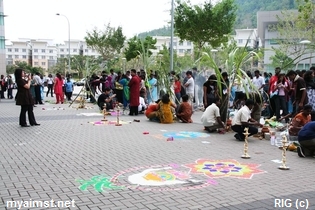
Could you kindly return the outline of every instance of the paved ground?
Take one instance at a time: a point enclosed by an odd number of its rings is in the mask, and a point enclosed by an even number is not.
[[[267,141],[249,138],[249,153],[252,159],[242,159],[243,143],[234,140],[233,133],[208,135],[204,133],[199,121],[202,112],[196,112],[193,117],[195,122],[191,124],[178,123],[167,125],[150,122],[143,116],[131,117],[127,115],[121,116],[124,124],[118,127],[113,124],[94,125],[90,122],[99,122],[103,116],[85,116],[81,113],[97,113],[97,108],[90,105],[92,109],[78,110],[65,104],[61,105],[47,104],[36,107],[34,111],[37,121],[42,125],[37,127],[22,128],[18,126],[19,107],[11,100],[4,99],[0,103],[0,161],[0,209],[103,209],[241,209],[315,209],[314,158],[301,159],[293,152],[287,152],[287,163],[291,170],[283,171],[278,169],[279,164],[271,160],[281,160],[281,151]],[[50,202],[52,198],[56,206],[58,201],[74,201],[75,207],[71,208],[61,207],[53,207],[49,205],[37,208],[28,207],[35,201]],[[24,206],[8,207],[8,201],[24,202]],[[107,116],[108,121],[114,121],[116,116]],[[167,141],[168,135],[174,137],[174,141]],[[132,122],[136,117],[141,122]]]

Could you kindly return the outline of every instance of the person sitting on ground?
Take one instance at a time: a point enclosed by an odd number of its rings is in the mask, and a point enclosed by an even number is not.
[[[108,87],[106,87],[104,92],[98,97],[97,103],[101,111],[102,110],[104,109],[104,105],[106,104],[106,111],[110,111],[108,110],[113,109],[113,98],[115,98],[116,94],[111,95],[111,89]]]
[[[305,105],[300,113],[299,113],[293,118],[289,128],[289,137],[290,141],[297,141],[298,137],[298,134],[304,125],[311,121],[311,117],[312,107],[311,105]]]
[[[236,134],[234,136],[237,140],[242,141],[246,140],[245,139],[244,130],[245,128],[249,128],[248,129],[249,136],[251,136],[258,133],[258,129],[255,126],[263,127],[263,125],[251,118],[251,111],[254,105],[254,101],[250,99],[247,99],[244,106],[237,112],[232,121],[232,130],[236,132]]]
[[[242,108],[245,104],[246,98],[246,94],[242,92],[239,92],[236,97],[236,99],[234,103],[234,108],[238,110]]]
[[[298,136],[298,140],[300,145],[297,149],[298,155],[300,157],[314,156],[315,148],[315,121],[312,121],[304,125],[303,128],[299,131]]]
[[[220,128],[224,130],[225,126],[221,119],[220,113],[220,109],[219,108],[221,104],[221,101],[219,97],[215,97],[214,101],[216,101],[209,106],[206,109],[203,113],[201,117],[201,121],[206,131],[207,130],[209,132],[213,132]]]
[[[179,106],[178,111],[176,115],[178,119],[182,121],[184,123],[191,123],[193,122],[191,118],[192,114],[192,108],[190,104],[189,102],[188,104],[188,99],[189,99],[188,95],[183,95],[182,98],[182,102]]]
[[[147,118],[151,121],[154,121],[159,122],[158,111],[158,103],[160,102],[160,98],[159,100],[154,103],[154,102],[149,105],[145,111],[145,114]]]
[[[142,114],[143,114],[147,107],[146,102],[145,104],[145,99],[141,96],[139,97],[139,101],[138,112]]]
[[[170,101],[169,94],[164,94],[166,95],[163,95],[161,100],[158,104],[158,109],[160,122],[163,123],[167,124],[168,123],[173,123],[174,121],[173,113],[172,108],[173,106],[174,110],[176,108],[176,104]]]

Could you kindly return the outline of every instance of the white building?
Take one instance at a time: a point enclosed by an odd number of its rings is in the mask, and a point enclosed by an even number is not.
[[[58,58],[67,58],[69,54],[69,45],[67,40],[65,43],[57,44],[53,40],[47,39],[29,39],[21,38],[20,40],[7,42],[6,47],[6,65],[11,65],[18,61],[26,62],[31,65],[35,67],[41,67],[47,70],[53,66],[57,63]],[[94,50],[88,47],[84,41],[76,40],[70,40],[70,56],[79,55],[80,50],[81,46],[83,50],[83,55],[96,56],[100,55]]]
[[[275,55],[274,49],[273,51],[272,48],[278,48],[279,46],[276,40],[281,39],[281,38],[278,32],[273,30],[270,30],[271,26],[278,23],[278,21],[277,16],[281,17],[282,13],[281,11],[259,11],[258,13],[257,11],[257,16],[258,36],[260,37],[262,46],[265,50],[264,57],[264,67],[265,71],[274,73],[274,68],[272,65],[271,67],[272,61],[270,57]],[[296,69],[300,69],[300,70],[304,69],[308,70],[311,66],[315,66],[315,59],[313,58],[309,59],[298,61],[296,65]],[[310,54],[306,54],[301,57],[303,58],[312,57],[310,52]],[[297,13],[297,10],[291,10],[287,12]],[[294,57],[291,58],[294,59]]]
[[[236,29],[235,32],[237,34],[233,35],[233,37],[236,42],[238,47],[245,47],[247,44],[247,47],[254,48],[259,46],[260,40],[258,36],[257,29],[253,28],[255,29]]]
[[[193,43],[189,41],[181,41],[179,37],[174,37],[173,40],[173,48],[175,52],[176,52],[178,56],[182,56],[186,54],[190,54],[193,53]],[[153,36],[153,39],[157,39],[156,48],[158,49],[152,50],[151,50],[154,56],[158,54],[159,51],[163,49],[163,45],[165,45],[168,50],[170,47],[171,37],[169,36]]]

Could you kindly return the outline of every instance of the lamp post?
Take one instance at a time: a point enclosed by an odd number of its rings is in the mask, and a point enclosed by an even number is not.
[[[59,13],[56,13],[56,15],[65,17],[67,20],[68,24],[68,72],[69,74],[71,69],[71,65],[70,50],[70,23],[68,18],[67,18],[68,17],[64,15]],[[65,78],[66,76],[66,70],[65,72]]]
[[[174,57],[173,47],[174,31],[174,0],[172,0],[171,5],[172,3],[171,8],[171,34],[170,49],[170,71],[173,71],[173,55]]]
[[[123,72],[125,75],[126,71],[126,58],[124,58],[126,57],[122,58],[123,62]]]
[[[219,51],[216,49],[211,49],[211,51],[213,54],[213,59],[215,63],[216,61],[216,53]]]

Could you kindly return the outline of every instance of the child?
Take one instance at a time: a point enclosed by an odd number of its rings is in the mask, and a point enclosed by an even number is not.
[[[177,118],[183,122],[184,123],[191,123],[193,122],[191,118],[192,114],[192,108],[190,104],[189,102],[188,104],[188,95],[183,95],[182,97],[182,101],[183,101],[180,105],[178,109],[177,116]]]
[[[73,83],[71,81],[69,77],[68,76],[65,86],[65,93],[68,101],[71,101],[71,99],[73,91]]]

